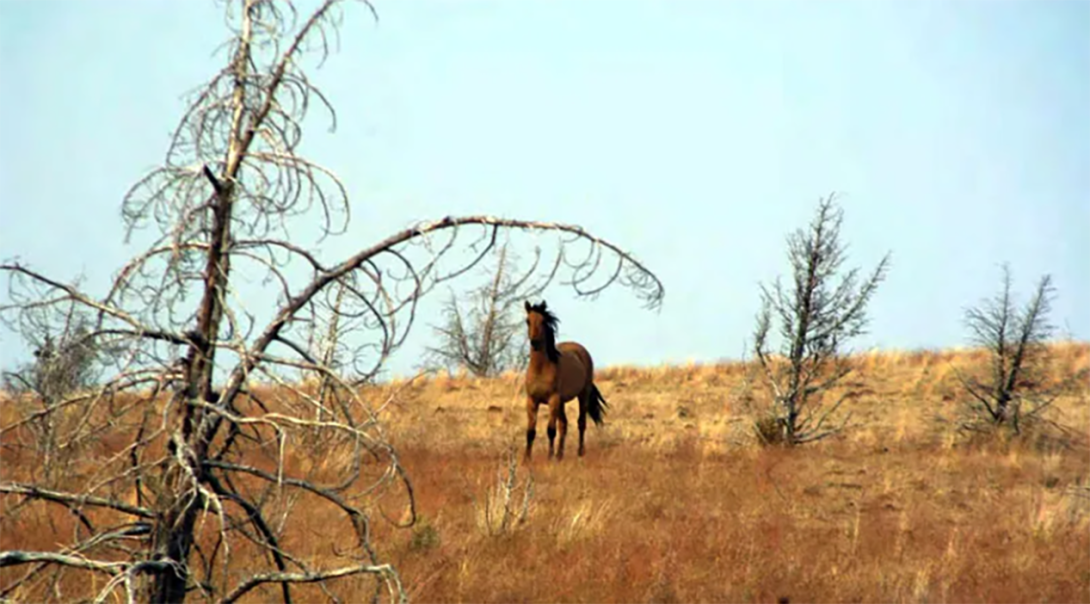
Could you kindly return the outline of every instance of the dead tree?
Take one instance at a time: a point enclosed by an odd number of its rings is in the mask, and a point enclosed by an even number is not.
[[[170,142],[164,163],[136,183],[121,202],[127,232],[149,231],[151,243],[117,272],[102,298],[15,261],[0,262],[11,300],[0,307],[0,319],[17,331],[27,314],[76,305],[94,313],[87,342],[120,352],[99,386],[0,425],[3,443],[39,416],[78,409],[83,419],[68,436],[71,446],[95,441],[83,463],[73,463],[63,482],[47,488],[28,477],[25,467],[3,464],[0,527],[8,551],[0,551],[0,598],[40,601],[122,597],[152,602],[233,601],[247,595],[291,601],[303,584],[315,584],[305,597],[344,598],[334,593],[347,578],[373,578],[374,598],[406,599],[398,574],[372,542],[370,510],[390,505],[390,494],[403,496],[408,524],[415,520],[411,483],[378,422],[382,401],[367,401],[353,385],[374,375],[410,332],[421,297],[465,273],[486,256],[504,231],[534,231],[556,237],[555,258],[544,263],[544,280],[570,273],[566,281],[578,296],[592,296],[614,282],[631,287],[651,307],[659,305],[664,293],[659,279],[628,253],[576,226],[484,216],[450,217],[414,224],[341,259],[329,260],[308,248],[303,239],[318,224],[321,238],[344,234],[349,220],[348,194],[336,174],[298,153],[303,124],[310,108],[334,109],[302,68],[313,54],[323,61],[342,14],[339,0],[323,0],[311,14],[299,15],[287,0],[235,0],[225,4],[230,32],[225,66],[194,94]],[[21,513],[52,506],[64,512],[59,531],[40,538],[18,526]],[[306,346],[332,330],[339,336],[336,367]],[[299,451],[300,435],[317,428],[329,433],[321,451]],[[339,386],[331,404],[317,397],[313,385],[325,379]],[[320,455],[324,463],[298,465],[290,460]],[[314,514],[324,514],[320,523],[299,527]],[[239,276],[266,275],[253,285]]]
[[[1072,385],[1085,379],[1085,374],[1070,376],[1053,384],[1048,384],[1050,355],[1047,343],[1055,329],[1048,319],[1055,293],[1050,275],[1045,275],[1039,280],[1032,296],[1021,309],[1017,309],[1011,290],[1011,276],[1009,265],[1002,264],[1002,286],[996,295],[966,310],[965,319],[972,341],[988,352],[989,360],[987,369],[966,375],[958,370],[957,377],[970,398],[968,406],[974,416],[992,426],[1009,428],[1016,434],[1021,431],[1024,422],[1036,419],[1062,394]],[[972,428],[972,422],[963,427]]]
[[[464,367],[476,376],[489,377],[520,366],[524,361],[518,338],[526,332],[518,314],[521,300],[535,294],[539,289],[526,287],[536,268],[536,262],[521,276],[513,275],[516,263],[505,244],[498,249],[496,265],[487,280],[463,296],[464,304],[459,304],[459,298],[452,291],[443,309],[443,323],[432,327],[438,341],[436,345],[428,348],[429,364],[449,368]]]
[[[828,422],[851,393],[850,389],[831,404],[822,403],[823,394],[838,385],[852,370],[845,346],[849,340],[865,333],[867,304],[886,275],[889,264],[888,252],[871,274],[861,282],[859,269],[854,268],[837,277],[846,256],[839,236],[843,213],[831,195],[819,201],[815,215],[807,229],[798,229],[788,237],[788,259],[792,268],[792,283],[786,289],[778,277],[771,289],[761,284],[762,305],[754,335],[755,357],[773,393],[774,401],[770,415],[773,429],[758,429],[763,434],[790,446],[817,440],[837,432],[848,421],[850,414],[837,425]],[[781,340],[780,355],[769,353],[768,340],[774,319],[778,321],[778,333]]]

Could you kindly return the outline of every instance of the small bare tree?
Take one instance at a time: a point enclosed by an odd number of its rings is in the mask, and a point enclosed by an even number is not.
[[[415,224],[333,262],[302,243],[304,234],[323,239],[346,232],[351,204],[337,175],[299,153],[307,110],[332,107],[302,68],[309,53],[324,60],[341,19],[341,0],[322,0],[311,13],[300,15],[288,0],[234,0],[224,3],[230,34],[224,67],[192,95],[161,165],[136,183],[121,203],[127,232],[150,232],[149,245],[118,271],[101,299],[14,260],[0,263],[0,272],[8,278],[8,300],[0,305],[0,318],[9,329],[22,333],[30,315],[61,317],[74,305],[94,316],[83,342],[119,351],[99,385],[0,425],[3,440],[43,416],[78,409],[81,421],[68,437],[71,445],[96,441],[98,454],[71,466],[61,485],[42,485],[23,464],[0,467],[0,496],[6,499],[0,523],[5,545],[21,542],[25,549],[0,551],[0,598],[33,601],[109,600],[179,602],[189,598],[228,603],[247,596],[290,602],[302,583],[314,586],[308,597],[338,600],[336,579],[373,578],[374,598],[406,599],[398,574],[372,542],[370,510],[379,509],[382,494],[403,493],[409,525],[416,520],[410,481],[378,420],[384,402],[367,401],[355,385],[374,377],[410,331],[420,297],[475,267],[507,229],[556,235],[556,257],[545,279],[566,271],[576,296],[593,296],[614,282],[631,287],[652,307],[662,302],[663,288],[657,277],[626,252],[576,226],[484,216],[451,217]],[[54,506],[67,511],[55,532],[38,538],[19,528],[15,508]],[[314,429],[325,431],[321,451],[300,450],[300,443]],[[320,454],[323,463],[295,463]],[[267,276],[248,287],[246,275]]]
[[[11,395],[20,415],[33,415],[37,418],[28,424],[31,440],[21,445],[34,449],[40,462],[35,469],[35,477],[45,484],[51,484],[65,473],[66,462],[79,454],[79,446],[73,446],[69,435],[79,424],[81,419],[77,414],[49,412],[57,403],[92,387],[103,368],[103,363],[108,357],[105,352],[95,348],[90,337],[93,327],[93,319],[77,305],[53,308],[45,307],[26,312],[22,317],[21,330],[32,350],[34,359],[5,372],[3,376],[4,389]]]
[[[433,328],[438,340],[437,346],[428,348],[428,364],[449,368],[464,367],[476,376],[491,377],[510,369],[521,367],[525,360],[518,345],[518,337],[525,332],[517,313],[521,299],[535,294],[537,289],[525,289],[536,268],[537,260],[522,276],[514,276],[516,263],[506,243],[498,249],[496,265],[487,281],[471,290],[463,298],[464,304],[459,304],[459,298],[452,291],[443,309],[443,323]]]
[[[1049,386],[1049,372],[1050,353],[1047,343],[1056,328],[1048,321],[1055,292],[1050,275],[1045,275],[1039,280],[1032,296],[1021,309],[1017,308],[1011,289],[1012,280],[1009,265],[1004,263],[1002,267],[1002,284],[998,294],[966,310],[965,319],[972,341],[986,349],[990,357],[987,369],[967,375],[957,371],[958,379],[971,398],[967,403],[973,415],[991,425],[1008,427],[1016,434],[1021,431],[1024,422],[1038,418],[1062,394],[1073,384],[1085,379],[1085,373],[1068,377]],[[963,427],[973,428],[971,422]]]
[[[754,349],[757,360],[774,395],[771,417],[758,419],[759,435],[793,445],[817,440],[839,431],[850,418],[850,413],[837,425],[828,424],[829,419],[851,393],[850,389],[831,404],[823,404],[822,395],[853,371],[845,347],[847,341],[866,332],[866,307],[888,270],[890,254],[886,254],[872,273],[860,282],[860,270],[853,268],[837,278],[845,257],[845,247],[839,239],[843,213],[831,195],[819,201],[815,216],[807,229],[798,229],[788,237],[788,259],[792,268],[792,282],[788,289],[783,287],[778,277],[771,289],[761,284],[762,305],[754,335]],[[768,351],[769,336],[774,318],[779,322],[778,330],[781,340],[781,354],[775,356]]]
[[[7,392],[32,394],[43,405],[48,406],[74,393],[92,386],[99,368],[98,352],[91,345],[88,336],[91,331],[92,320],[77,307],[70,305],[59,325],[27,312],[22,331],[33,352],[34,360],[4,372],[4,385]]]

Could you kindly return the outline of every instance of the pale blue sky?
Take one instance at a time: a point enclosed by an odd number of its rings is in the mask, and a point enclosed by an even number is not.
[[[737,358],[759,307],[757,283],[785,273],[784,236],[807,221],[819,195],[842,190],[850,264],[869,268],[892,249],[893,269],[871,305],[871,332],[856,347],[939,347],[964,344],[963,308],[996,290],[999,262],[1009,260],[1023,296],[1042,273],[1051,271],[1059,291],[1053,320],[1077,339],[1090,340],[1090,2],[1076,1],[632,1],[376,1],[376,24],[362,5],[348,4],[340,51],[312,76],[340,111],[337,133],[318,127],[308,132],[308,155],[342,175],[350,190],[355,222],[350,235],[321,247],[327,260],[343,256],[414,220],[475,212],[576,223],[633,251],[662,277],[668,291],[661,313],[648,312],[625,290],[615,290],[590,303],[556,287],[546,299],[561,318],[561,337],[584,341],[600,365]],[[134,248],[123,246],[118,207],[126,188],[161,159],[182,108],[179,96],[208,78],[218,64],[210,54],[226,33],[214,2],[4,0],[0,2],[0,258],[16,256],[60,278],[84,271],[96,292]],[[431,331],[422,323],[390,368],[406,372]],[[26,351],[6,332],[0,338],[0,366],[7,366]]]

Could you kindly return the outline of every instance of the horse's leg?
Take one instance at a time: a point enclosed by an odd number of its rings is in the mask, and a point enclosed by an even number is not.
[[[530,462],[532,446],[536,435],[537,411],[538,406],[536,402],[533,398],[527,397],[527,401],[526,405],[527,415],[526,446],[524,458],[525,462]]]
[[[584,456],[585,450],[584,437],[585,439],[586,421],[587,411],[589,404],[589,398],[591,395],[589,389],[581,393],[578,398],[579,402],[579,413],[577,422],[579,433],[579,437],[578,454],[580,457]]]
[[[549,441],[549,459],[552,459],[554,455],[554,442],[557,432],[557,423],[559,415],[562,411],[562,405],[559,394],[555,393],[549,399],[548,403],[550,414],[547,427],[547,433]]]

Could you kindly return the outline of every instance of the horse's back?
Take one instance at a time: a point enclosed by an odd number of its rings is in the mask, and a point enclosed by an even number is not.
[[[591,380],[593,376],[593,362],[591,356],[584,346],[577,342],[569,341],[558,343],[557,348],[562,354],[567,353],[574,355],[578,358],[580,362],[586,369],[586,380]]]
[[[587,350],[580,343],[568,341],[557,344],[557,349],[561,353],[560,376],[560,387],[562,398],[567,401],[579,395],[593,379],[593,362]]]

